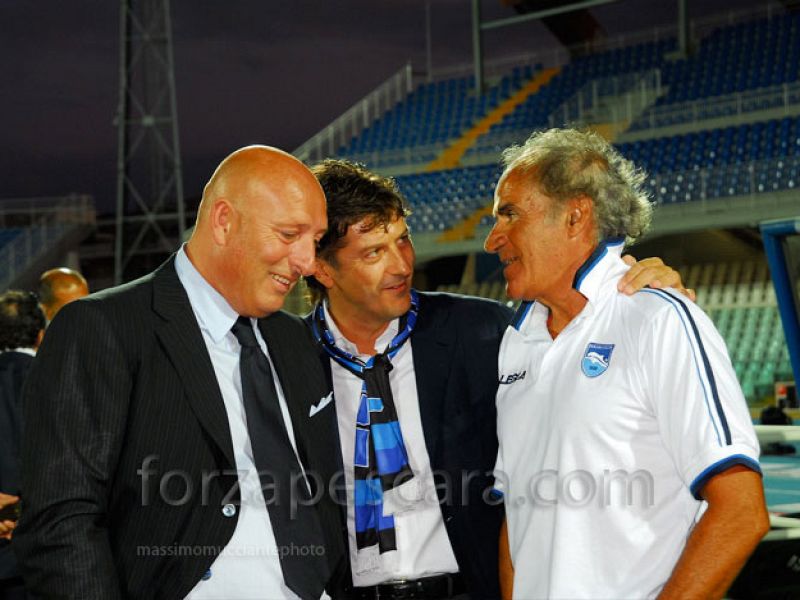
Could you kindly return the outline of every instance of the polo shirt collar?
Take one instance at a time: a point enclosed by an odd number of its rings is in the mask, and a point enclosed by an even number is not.
[[[610,270],[619,263],[624,245],[624,237],[603,239],[576,272],[573,281],[573,287],[588,299],[590,303],[596,303],[599,297],[603,282],[606,280]]]
[[[608,278],[610,271],[620,264],[620,260],[624,244],[624,237],[603,239],[577,271],[573,280],[573,287],[588,299],[589,304],[577,318],[591,314],[594,305],[598,302],[604,283]],[[519,307],[511,322],[511,327],[519,331],[525,330],[529,332],[546,332],[546,323],[549,312],[545,306],[534,301],[525,301]]]

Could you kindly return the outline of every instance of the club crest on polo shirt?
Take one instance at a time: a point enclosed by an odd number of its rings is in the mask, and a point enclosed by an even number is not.
[[[581,362],[581,370],[587,377],[592,378],[600,376],[608,369],[610,362],[612,353],[615,346],[614,344],[610,344],[588,343]]]

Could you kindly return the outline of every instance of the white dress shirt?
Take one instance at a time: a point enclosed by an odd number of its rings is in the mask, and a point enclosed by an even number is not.
[[[32,348],[23,347],[16,348],[0,352],[0,353],[9,352],[15,352],[29,355],[35,357],[36,355],[36,350]]]
[[[394,514],[397,550],[380,554],[375,546],[357,551],[353,500],[354,472],[354,453],[356,420],[363,380],[331,360],[331,365],[334,394],[347,490],[347,514],[348,540],[354,585],[358,587],[374,585],[392,580],[413,579],[437,574],[458,572],[458,566],[447,534],[438,500],[423,432],[410,339],[393,358],[389,378],[399,423],[414,479],[384,497],[384,512]],[[338,347],[366,361],[370,357],[359,353],[357,347],[341,334],[325,305],[326,321]],[[383,351],[397,333],[399,320],[395,318],[376,342],[375,353]]]
[[[177,253],[175,265],[178,276],[185,289],[209,353],[224,403],[231,435],[240,488],[241,504],[238,508],[238,522],[232,537],[204,577],[190,592],[187,598],[194,600],[219,599],[251,599],[282,598],[293,599],[297,597],[284,583],[274,534],[253,457],[242,396],[239,360],[241,347],[230,329],[239,316],[221,295],[201,276],[182,248]],[[270,361],[282,414],[292,445],[296,448],[292,426],[283,392],[265,343],[258,328],[254,327],[255,335],[262,350]]]

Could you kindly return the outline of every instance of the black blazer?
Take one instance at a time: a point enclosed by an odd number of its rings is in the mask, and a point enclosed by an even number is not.
[[[0,492],[16,495],[19,493],[19,461],[20,441],[22,430],[21,415],[22,387],[34,358],[26,353],[11,351],[0,353]],[[0,580],[18,576],[17,564],[9,543],[5,540],[0,540]]]
[[[411,337],[414,365],[424,437],[439,496],[444,521],[455,556],[472,598],[481,599],[499,598],[498,553],[499,533],[504,514],[502,504],[486,499],[494,483],[492,474],[497,456],[496,413],[495,399],[499,380],[497,367],[500,342],[513,314],[511,310],[493,301],[442,293],[421,293],[417,323]],[[319,355],[330,379],[330,360],[322,350]]]
[[[14,544],[29,590],[43,596],[82,599],[147,598],[183,598],[204,574],[234,532],[239,513],[225,517],[221,506],[240,501],[233,450],[226,412],[208,352],[171,258],[155,272],[134,282],[67,305],[50,326],[31,372],[25,392],[25,432],[22,454],[22,516]],[[305,328],[298,318],[277,312],[258,324],[269,348],[290,409],[300,459],[326,479],[336,468],[336,460],[331,460],[329,432],[309,418],[309,410],[328,388]],[[343,556],[338,508],[324,495],[318,507],[327,539],[327,554],[332,571]],[[188,557],[182,548],[203,550]]]

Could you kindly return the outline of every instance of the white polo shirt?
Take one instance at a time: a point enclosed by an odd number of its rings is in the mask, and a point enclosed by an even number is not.
[[[622,241],[601,244],[576,275],[575,287],[589,300],[583,310],[553,341],[546,327],[548,308],[536,303],[523,306],[504,336],[499,357],[500,384],[497,399],[499,448],[495,484],[505,495],[511,554],[515,569],[514,592],[515,598],[653,598],[659,593],[682,552],[689,533],[705,507],[698,493],[710,477],[738,463],[759,471],[757,439],[723,341],[708,318],[696,305],[673,290],[644,290],[632,296],[620,295],[615,286],[628,267],[620,260]]]

